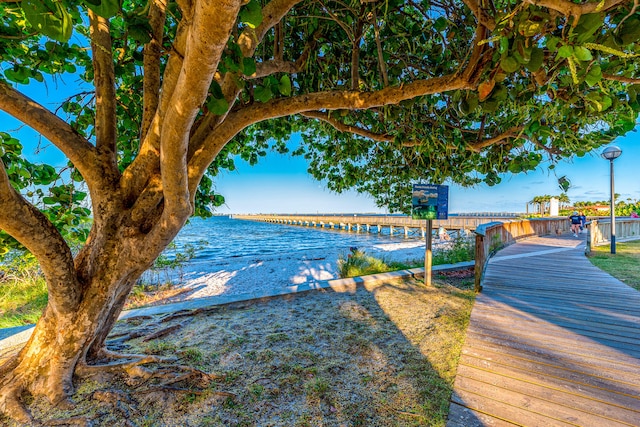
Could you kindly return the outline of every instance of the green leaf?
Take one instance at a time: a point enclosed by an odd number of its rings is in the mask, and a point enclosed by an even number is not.
[[[634,16],[626,20],[618,30],[618,35],[623,45],[627,45],[636,41],[640,39],[640,19]]]
[[[288,75],[283,75],[280,80],[279,83],[278,87],[279,91],[282,95],[289,96],[291,95],[292,86],[291,85],[291,81]]]
[[[526,67],[529,71],[534,72],[538,71],[541,67],[544,60],[544,51],[538,47],[534,47],[531,51],[530,58],[529,62],[526,65]]]
[[[240,21],[246,24],[251,28],[255,28],[260,25],[263,19],[262,10],[261,6],[258,0],[251,0],[248,4],[241,9],[240,14]]]
[[[88,0],[84,0],[88,3],[87,6],[97,14],[102,17],[107,19],[113,17],[121,11],[121,0],[102,0],[97,2]]]
[[[500,65],[502,69],[503,70],[508,73],[512,73],[518,70],[519,68],[519,64],[517,60],[513,57],[506,57],[501,60]]]
[[[557,49],[557,45],[559,44],[560,40],[558,37],[551,37],[546,40],[546,47],[550,50],[548,51],[555,52]]]
[[[210,86],[210,90],[214,97],[218,99],[224,99],[224,95],[222,91],[222,89],[218,82],[216,80],[212,80],[212,82]]]
[[[592,41],[596,32],[604,23],[602,14],[596,13],[591,14],[587,14],[581,15],[579,22],[573,30],[573,33],[576,37],[576,41],[579,43],[583,43],[588,41]]]
[[[269,101],[273,96],[273,94],[270,88],[271,87],[257,86],[256,86],[254,90],[254,97],[259,101],[265,103]]]
[[[437,18],[433,25],[433,27],[436,31],[441,32],[445,30],[448,26],[448,22],[446,18],[442,16],[438,17],[440,18]]]
[[[500,40],[500,44],[499,51],[501,54],[507,52],[509,47],[509,40],[508,38],[503,36]]]
[[[207,103],[207,109],[214,114],[218,115],[222,115],[227,112],[229,108],[229,104],[226,99],[222,98],[218,98],[212,97]]]
[[[557,56],[560,58],[567,58],[571,57],[574,53],[574,49],[572,46],[568,45],[563,45],[558,49]]]
[[[582,61],[590,61],[594,58],[593,57],[591,53],[590,50],[582,46],[575,46],[574,49],[574,57],[579,60]]]
[[[249,76],[255,74],[256,70],[256,63],[254,59],[254,58],[249,57],[245,57],[244,59],[243,57],[243,74]]]
[[[594,86],[599,82],[602,80],[602,74],[601,67],[598,65],[593,65],[595,66],[591,67],[589,71],[585,77],[585,82],[590,86]]]
[[[64,43],[70,39],[72,31],[72,19],[66,9],[61,2],[55,2],[51,0],[23,0],[21,4],[25,17],[34,29],[43,34],[53,39]]]

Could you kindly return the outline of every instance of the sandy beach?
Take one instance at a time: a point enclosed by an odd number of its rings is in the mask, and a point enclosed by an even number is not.
[[[144,280],[153,282],[169,280],[184,290],[179,296],[170,299],[175,302],[204,297],[250,293],[260,290],[274,289],[279,290],[288,287],[303,284],[310,284],[338,278],[337,263],[340,254],[346,255],[350,248],[339,248],[327,247],[327,248],[260,255],[230,257],[224,260],[212,261],[189,262],[171,271],[147,272]],[[373,245],[359,248],[368,254],[389,261],[424,260],[425,244],[423,240],[408,240],[401,242],[393,242]],[[435,239],[434,244],[434,252],[443,246]]]

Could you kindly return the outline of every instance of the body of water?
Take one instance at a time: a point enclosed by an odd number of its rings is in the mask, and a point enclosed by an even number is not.
[[[212,262],[230,258],[280,254],[293,252],[321,250],[326,248],[343,249],[345,253],[352,247],[368,248],[376,245],[405,242],[409,240],[424,240],[419,236],[406,238],[402,236],[391,236],[383,234],[293,226],[252,221],[232,219],[227,216],[216,216],[208,219],[194,218],[184,227],[175,239],[172,247],[165,251],[165,255],[172,259],[176,252],[184,254],[189,246],[195,248],[195,256],[190,262]]]

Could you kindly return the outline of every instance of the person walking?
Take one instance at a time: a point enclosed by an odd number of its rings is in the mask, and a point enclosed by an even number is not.
[[[574,211],[569,217],[569,219],[571,223],[571,230],[574,236],[574,237],[578,237],[578,233],[580,232],[580,225],[581,221],[580,216],[577,211]]]
[[[583,211],[581,211],[579,212],[580,222],[580,233],[581,233],[585,230],[586,224],[586,216],[585,216]]]

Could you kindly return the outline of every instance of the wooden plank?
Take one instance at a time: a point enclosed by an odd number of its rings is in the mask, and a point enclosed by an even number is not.
[[[460,365],[479,369],[545,386],[552,387],[570,394],[575,394],[622,408],[633,411],[636,419],[640,420],[640,388],[634,384],[616,383],[575,371],[538,363],[524,359],[500,357],[494,353],[476,350],[467,350],[460,360]]]
[[[553,314],[547,314],[537,313],[534,317],[529,313],[525,313],[519,310],[503,310],[499,312],[491,310],[476,310],[473,317],[479,321],[497,323],[501,318],[503,323],[512,322],[519,326],[523,325],[528,328],[537,328],[541,325],[549,325],[569,331],[576,332],[598,332],[610,335],[621,337],[631,338],[637,342],[637,338],[640,333],[640,326],[630,325],[621,322],[617,324],[600,322],[594,323],[593,319],[586,316],[575,315],[571,316],[564,316]]]
[[[635,389],[640,382],[638,375],[627,371],[629,366],[625,364],[620,364],[613,362],[605,362],[601,360],[595,360],[580,354],[565,354],[558,352],[552,353],[533,347],[526,348],[521,346],[517,347],[512,347],[504,345],[504,343],[490,343],[485,340],[477,340],[470,337],[465,344],[463,352],[470,351],[477,349],[491,351],[511,358],[516,357],[523,359],[550,366],[575,372],[579,375],[588,376],[592,376],[628,385],[631,389]],[[633,370],[635,366],[629,367]]]
[[[507,247],[489,262],[483,281],[484,291],[476,300],[458,368],[451,405],[454,416],[468,416],[484,425],[495,419],[521,426],[577,425],[584,426],[640,426],[640,293],[591,265],[578,246],[583,244],[581,238],[536,238]],[[452,419],[450,427],[461,427],[465,422]],[[488,417],[486,422],[478,414]]]
[[[483,413],[474,411],[468,408],[453,402],[452,402],[449,409],[449,413],[447,427],[483,427],[487,426],[494,427],[512,427],[516,425],[507,421],[499,419]]]
[[[464,401],[470,393],[476,396],[483,396],[500,403],[504,406],[493,410],[497,412],[490,412],[491,416],[509,420],[515,410],[526,411],[528,417],[534,415],[546,417],[555,421],[551,422],[547,421],[547,426],[555,425],[559,422],[576,425],[583,426],[629,427],[631,424],[608,417],[600,416],[571,406],[567,406],[553,401],[554,396],[536,389],[537,394],[533,393],[523,393],[511,384],[507,384],[504,388],[498,377],[494,377],[493,382],[480,381],[460,375],[456,377],[455,383],[456,391]],[[530,422],[525,417],[527,427]]]
[[[470,409],[476,413],[486,414],[494,418],[502,419],[506,422],[520,426],[533,427],[547,427],[551,426],[558,427],[576,427],[575,423],[566,422],[556,418],[552,418],[535,412],[521,406],[515,406],[499,400],[495,400],[487,396],[483,393],[479,394],[456,386],[456,392],[452,398],[452,402]]]

